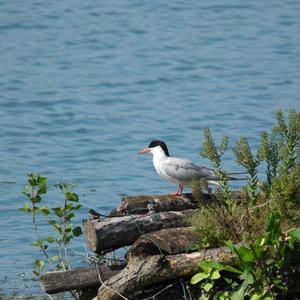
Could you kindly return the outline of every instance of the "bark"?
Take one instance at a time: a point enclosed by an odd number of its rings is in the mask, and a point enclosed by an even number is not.
[[[192,194],[184,194],[180,196],[170,195],[150,195],[132,196],[128,196],[122,197],[122,202],[120,206],[116,209],[111,212],[110,216],[121,216],[133,214],[144,214],[150,211],[160,212],[165,211],[179,211],[189,209],[196,209],[198,206],[198,201],[194,200]]]
[[[112,211],[110,215],[111,217],[128,215],[133,214],[144,214],[150,211],[158,212],[169,211],[178,211],[190,209],[195,209],[199,206],[199,202],[195,199],[191,193],[187,193],[180,196],[170,195],[150,195],[130,196],[126,196],[122,198],[122,202],[120,206]],[[213,201],[216,199],[214,194],[203,193],[203,201]],[[238,191],[233,191],[232,195],[235,200],[240,201],[241,199],[241,193]]]
[[[97,299],[100,300],[118,300],[121,298],[114,292],[116,292],[126,297],[130,296],[135,290],[139,290],[146,286],[168,280],[184,277],[190,277],[199,271],[198,263],[203,260],[212,260],[220,262],[233,263],[234,261],[234,256],[228,248],[223,247],[221,248],[203,250],[187,254],[168,255],[168,256],[155,255],[141,259],[137,258],[130,260],[129,265],[119,273],[108,280],[100,287]]]
[[[135,257],[139,257],[160,254],[172,254],[185,253],[190,251],[195,244],[200,243],[195,232],[193,227],[188,227],[186,228],[172,228],[164,229],[141,236],[137,239],[127,253],[125,258],[129,259]]]
[[[196,211],[192,210],[187,210],[183,211],[175,211],[155,213],[144,215],[135,215],[109,218],[104,220],[84,220],[84,230],[87,244],[90,249],[97,253],[108,252],[124,246],[130,245],[140,236],[144,234],[166,228],[183,227],[187,226],[186,219],[191,216]]]
[[[81,290],[88,289],[94,287],[98,287],[101,285],[98,274],[97,270],[94,268],[87,269],[77,269],[65,271],[58,271],[48,272],[42,276],[41,280],[46,293],[51,294],[57,293],[65,291],[76,290]],[[101,275],[101,279],[104,281],[110,278],[120,272],[120,270],[112,270],[108,267],[103,265],[104,266],[99,266],[99,272]]]

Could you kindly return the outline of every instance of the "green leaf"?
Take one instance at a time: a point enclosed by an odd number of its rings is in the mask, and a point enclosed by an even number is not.
[[[194,275],[191,279],[191,284],[196,284],[209,277],[210,275],[210,273],[206,273],[200,272],[202,273],[198,273]]]
[[[33,270],[33,274],[37,276],[38,277],[40,277],[41,273],[35,270]]]
[[[54,225],[58,223],[56,221],[52,219],[53,220],[49,220],[48,222],[50,225]]]
[[[38,247],[42,248],[43,246],[44,240],[40,239],[41,240],[38,240],[35,242],[31,244],[31,246]]]
[[[46,177],[40,176],[39,175],[38,180],[39,184],[44,185],[46,185],[48,183],[48,179]]]
[[[77,237],[81,235],[82,235],[82,230],[80,226],[75,227],[72,231],[74,236]]]
[[[244,246],[242,246],[238,249],[237,250],[241,258],[244,262],[252,262],[254,260],[254,256],[252,250]]]
[[[69,221],[71,221],[69,220],[75,216],[76,215],[72,212],[68,213],[66,216],[66,220]]]
[[[205,273],[209,273],[214,269],[218,270],[222,270],[224,267],[225,266],[221,263],[220,263],[213,261],[202,261],[198,263],[198,266],[202,269],[203,269]]]
[[[72,192],[66,192],[65,195],[65,199],[69,201],[77,202],[79,201],[79,197],[76,193]]]
[[[73,207],[73,210],[77,210],[81,208],[83,206],[80,204],[78,205]]]
[[[211,283],[206,283],[203,287],[203,288],[207,293],[213,286],[213,284]]]
[[[61,207],[56,207],[51,209],[54,211],[55,215],[59,217],[59,218],[63,217],[64,213],[64,209]]]
[[[23,193],[27,196],[30,197],[32,192],[32,187],[30,185],[26,185],[23,189]]]
[[[21,209],[20,207],[20,211],[28,213],[31,212],[31,208],[30,207],[26,202]]]
[[[250,300],[260,300],[261,298],[261,294],[256,292],[255,294],[251,296]]]
[[[267,233],[266,238],[269,243],[273,244],[277,242],[281,234],[280,225],[280,217],[278,213],[277,212],[273,212],[269,218],[267,228]]]
[[[49,215],[50,211],[50,208],[47,206],[44,206],[40,207],[40,212],[41,210],[42,214],[46,216]]]
[[[289,236],[297,240],[300,240],[300,227],[299,227],[295,229],[294,229],[288,233]]]
[[[55,230],[56,231],[60,234],[62,234],[62,229],[60,225],[56,223],[53,225],[53,226]]]
[[[43,260],[35,260],[34,262],[34,266],[39,269],[42,269],[44,267],[45,263]]]
[[[38,195],[34,196],[36,197],[31,197],[31,198],[32,203],[36,204],[34,203],[40,203],[41,201],[41,197]]]
[[[224,241],[224,244],[230,249],[232,253],[236,255],[239,259],[241,259],[238,249],[232,242],[233,241],[228,240],[230,241]]]
[[[232,300],[244,300],[244,293],[245,289],[243,285],[238,289],[240,290],[238,290],[232,294],[231,299]]]
[[[46,194],[47,192],[47,186],[46,185],[42,185],[37,191],[37,194]]]
[[[59,261],[60,257],[59,259],[59,256],[55,255],[56,256],[52,256],[51,259],[52,262],[56,262]]]
[[[242,278],[246,283],[251,285],[252,284],[254,283],[254,279],[253,275],[249,272],[245,270],[241,276],[241,280]]]
[[[219,271],[216,270],[212,272],[210,276],[210,279],[215,280],[215,279],[219,279],[221,277]]]
[[[51,243],[55,242],[55,238],[52,236],[48,236],[46,240],[50,243]]]
[[[234,273],[238,274],[242,274],[243,272],[240,270],[234,267],[229,265],[225,265],[223,269],[224,270]]]

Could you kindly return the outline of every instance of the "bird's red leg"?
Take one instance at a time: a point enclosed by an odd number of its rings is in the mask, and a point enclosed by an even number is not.
[[[176,192],[168,193],[171,195],[177,195],[178,196],[182,194],[183,186],[180,185],[179,184]]]
[[[179,185],[179,191],[178,195],[181,195],[183,190],[183,186]]]

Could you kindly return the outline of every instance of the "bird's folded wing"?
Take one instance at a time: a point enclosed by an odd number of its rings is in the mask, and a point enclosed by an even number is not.
[[[198,166],[188,160],[177,158],[170,158],[169,160],[163,163],[161,167],[166,175],[180,181],[184,181],[189,182],[194,178],[205,178],[209,180],[218,180],[219,178],[215,172],[214,170],[207,168]]]

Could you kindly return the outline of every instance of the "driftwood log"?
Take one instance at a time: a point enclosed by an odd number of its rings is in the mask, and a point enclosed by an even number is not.
[[[112,211],[110,215],[111,217],[128,215],[133,214],[144,214],[150,211],[160,212],[167,211],[178,211],[190,209],[196,209],[200,203],[194,199],[191,193],[187,193],[179,196],[173,195],[150,195],[130,196],[126,196],[122,197],[122,201],[120,206]],[[215,195],[213,194],[204,193],[203,197],[205,201],[215,200]],[[231,193],[235,200],[240,201],[241,199],[241,194],[239,191],[235,191]]]
[[[131,259],[134,257],[140,257],[159,254],[174,254],[191,252],[192,249],[199,241],[194,231],[194,227],[185,227],[181,228],[173,228],[163,229],[155,232],[149,233],[139,237],[134,243],[128,251],[126,255],[126,259]]]
[[[88,247],[95,252],[98,253],[108,252],[115,249],[132,244],[137,238],[143,234],[166,228],[182,227],[187,226],[186,218],[190,217],[196,210],[185,210],[183,211],[175,211],[155,213],[143,215],[135,215],[119,217],[114,217],[102,220],[84,220],[84,231]]]
[[[199,271],[198,263],[203,260],[212,260],[225,263],[234,263],[234,256],[228,248],[222,247],[223,248],[212,249],[208,249],[186,254],[169,255],[165,256],[157,255],[147,257],[143,259],[138,258],[130,260],[129,264],[122,271],[105,282],[103,286],[100,287],[97,299],[100,300],[116,300],[121,298],[114,292],[116,292],[124,296],[129,296],[136,290],[142,289],[143,287],[160,282],[181,277],[191,276]]]
[[[65,271],[58,271],[48,272],[43,275],[41,279],[43,284],[44,289],[46,293],[51,294],[72,290],[83,290],[88,289],[94,287],[100,287],[101,284],[99,278],[99,273],[103,281],[107,280],[113,276],[120,272],[120,269],[111,269],[107,266],[103,265],[98,267],[98,271],[94,268],[81,269],[77,269]]]
[[[192,194],[184,194],[180,196],[172,195],[154,195],[126,196],[122,197],[122,201],[120,206],[112,211],[110,215],[111,217],[128,215],[133,214],[144,214],[150,211],[160,212],[167,211],[179,211],[189,209],[196,209],[198,206],[198,202],[193,198]]]

